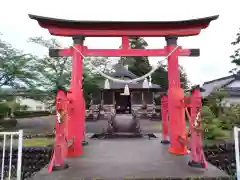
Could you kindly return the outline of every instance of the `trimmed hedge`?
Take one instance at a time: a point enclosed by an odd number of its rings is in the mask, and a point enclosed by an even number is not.
[[[7,120],[0,120],[0,126],[2,126],[4,128],[11,128],[16,127],[17,123],[18,123],[16,119],[11,119]]]
[[[19,119],[20,118],[28,118],[35,117],[48,116],[54,114],[48,111],[16,111],[13,113],[15,118]],[[6,112],[5,114],[0,112],[0,120],[6,118]]]
[[[51,112],[47,111],[16,111],[15,113],[14,111],[14,116],[17,118],[25,118],[34,117],[47,116],[51,115]]]

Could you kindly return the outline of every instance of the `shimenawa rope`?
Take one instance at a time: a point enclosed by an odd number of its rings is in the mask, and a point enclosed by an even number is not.
[[[97,67],[96,67],[91,63],[89,63],[90,66],[101,75],[107,79],[111,80],[111,81],[119,83],[123,83],[127,84],[137,82],[143,80],[148,77],[156,71],[161,65],[161,63],[160,63],[155,67],[152,68],[151,71],[150,71],[146,74],[140,77],[134,79],[128,80],[124,80],[113,78],[110,76],[104,73],[97,69]],[[161,61],[163,61],[167,60],[167,58],[171,55],[177,50],[179,46],[177,46],[164,58],[165,59]],[[73,47],[83,58],[84,59],[86,58],[80,50],[78,50],[74,45]]]

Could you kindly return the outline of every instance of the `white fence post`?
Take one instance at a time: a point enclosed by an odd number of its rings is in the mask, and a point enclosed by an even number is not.
[[[3,136],[2,148],[2,152],[1,169],[1,180],[12,180],[16,179],[17,180],[21,180],[22,168],[22,156],[23,138],[23,132],[24,131],[20,130],[17,132],[0,132],[0,136]],[[18,171],[13,176],[16,175],[16,177],[12,177],[12,162],[13,151],[13,147],[17,147],[18,150],[17,165],[16,171]],[[6,156],[7,158],[9,154],[9,156],[8,161],[8,172],[6,175],[5,172]],[[16,146],[14,143],[14,136],[18,136],[18,145]],[[7,139],[9,135],[10,136],[10,143],[9,145]],[[6,148],[9,149],[9,153],[8,155],[6,152]]]
[[[22,155],[23,139],[23,131],[21,130],[19,130],[18,146],[18,153],[17,168],[17,180],[21,180],[21,176],[22,164]]]
[[[237,180],[240,180],[240,161],[239,157],[240,159],[239,154],[239,138],[238,134],[240,130],[240,128],[236,127],[234,127],[234,137],[235,147],[235,151],[236,167],[236,172]]]

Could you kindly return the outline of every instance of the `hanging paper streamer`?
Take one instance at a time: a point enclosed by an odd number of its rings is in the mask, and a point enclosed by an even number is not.
[[[105,82],[104,89],[110,89],[110,84],[108,79],[106,79]]]
[[[127,84],[126,84],[124,89],[124,93],[120,94],[122,95],[126,95],[126,96],[130,95],[129,88]]]
[[[152,87],[152,81],[151,83],[152,79],[150,75],[149,78],[149,87]]]
[[[149,84],[147,78],[145,78],[142,85],[143,88],[149,88]]]

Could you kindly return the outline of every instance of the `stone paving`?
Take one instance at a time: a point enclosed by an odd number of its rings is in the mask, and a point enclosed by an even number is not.
[[[208,170],[201,170],[188,167],[189,156],[178,156],[168,153],[168,146],[160,144],[161,135],[157,133],[158,139],[147,140],[149,138],[129,139],[113,139],[93,140],[89,140],[89,145],[85,147],[83,157],[79,157],[68,159],[66,160],[69,165],[68,169],[51,173],[48,173],[46,168],[37,173],[31,180],[85,180],[98,179],[111,180],[134,179],[154,179],[167,178],[171,179],[175,178],[182,179],[184,178],[199,177],[205,178],[228,177],[226,174],[210,164]]]

